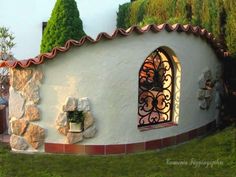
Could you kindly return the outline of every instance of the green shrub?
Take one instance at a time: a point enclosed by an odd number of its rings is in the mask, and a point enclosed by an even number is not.
[[[146,0],[142,0],[142,2],[139,7],[137,14],[137,21],[138,23],[142,21],[144,18],[146,10],[146,6],[148,1]]]
[[[236,53],[236,10],[232,11],[229,15],[228,13],[227,19],[226,28],[226,41],[229,51],[232,55],[235,55]]]
[[[49,52],[50,51],[55,47],[63,46],[67,40],[71,39],[78,40],[83,36],[86,34],[83,30],[83,26],[79,14],[75,0],[57,0],[51,15],[51,17],[44,31],[41,43],[41,53]]]
[[[160,20],[158,18],[153,16],[151,17],[145,16],[143,20],[139,23],[139,26],[143,27],[144,26],[151,24],[158,24],[158,20]]]
[[[150,17],[154,17],[158,18],[158,22],[161,23],[165,23],[168,19],[169,18],[172,11],[172,7],[173,1],[171,0],[149,0],[146,7],[146,16]]]
[[[210,20],[211,29],[212,33],[217,37],[221,36],[220,35],[220,27],[221,29],[220,22],[220,15],[222,10],[223,10],[221,6],[222,6],[224,5],[220,3],[221,0],[212,1],[208,0],[209,2],[209,13],[211,21]]]
[[[226,26],[226,41],[229,52],[233,55],[236,55],[236,8],[235,10],[236,5],[236,1],[232,0],[225,0],[224,3],[225,8],[227,13]]]
[[[139,23],[138,22],[142,21],[143,17],[144,17],[145,9],[146,0],[139,0],[135,1],[131,3],[130,12],[130,23],[131,25],[135,25]]]
[[[205,28],[210,32],[211,32],[217,37],[219,37],[222,32],[221,31],[222,26],[220,26],[224,24],[221,24],[221,13],[222,13],[224,8],[223,5],[223,0],[213,0],[215,1],[209,0],[193,0],[192,5],[192,10],[193,12],[192,17],[192,21],[191,19],[192,24],[200,26],[203,28]]]
[[[192,13],[193,11],[192,18],[192,22],[195,26],[196,25],[200,26],[201,24],[201,13],[203,0],[193,0],[192,5]]]
[[[174,18],[169,18],[167,21],[168,24],[177,24],[175,23],[183,24],[187,24],[188,22],[189,21],[185,18],[184,17],[182,18],[172,17]]]
[[[120,6],[118,15],[117,19],[117,27],[127,28],[132,25],[137,24],[143,26],[150,24],[157,24],[168,23],[172,24],[177,23],[185,24],[190,23],[205,28],[210,32],[214,34],[214,36],[226,41],[227,46],[231,54],[236,54],[236,11],[235,9],[236,5],[236,1],[232,0],[136,0],[131,3],[127,3]]]
[[[210,22],[211,24],[211,22],[209,10],[209,4],[208,0],[204,0],[206,1],[203,1],[201,13],[202,12],[201,14],[202,20],[201,26],[205,28],[209,31],[211,32],[212,31],[211,26]]]
[[[117,28],[121,28],[126,29],[130,27],[130,22],[129,24],[130,18],[130,9],[131,3],[124,3],[126,4],[119,5],[119,9],[117,13]]]
[[[190,23],[190,22],[192,18],[192,5],[187,1],[189,0],[177,0],[176,5],[176,9],[175,14],[173,18],[180,19],[179,22],[179,23],[183,22],[186,23]]]
[[[67,112],[68,120],[69,122],[76,123],[80,123],[84,122],[84,120],[85,116],[83,111],[79,111],[78,110],[74,111],[69,111]]]

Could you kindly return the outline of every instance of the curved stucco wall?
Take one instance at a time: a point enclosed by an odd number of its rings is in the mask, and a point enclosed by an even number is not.
[[[96,125],[98,132],[94,138],[83,141],[82,144],[89,144],[93,145],[100,144],[119,144],[141,142],[173,136],[202,126],[210,122],[214,119],[216,111],[214,99],[208,111],[199,109],[199,100],[197,99],[198,85],[198,78],[207,67],[212,70],[213,76],[219,63],[219,62],[212,48],[203,40],[199,37],[182,33],[161,31],[159,34],[149,32],[142,35],[132,34],[127,37],[122,37],[112,40],[104,40],[96,44],[91,44],[87,43],[80,47],[74,47],[67,52],[60,54],[54,59],[50,61],[46,61],[41,67],[45,76],[43,83],[40,89],[41,100],[39,107],[42,113],[42,119],[38,124],[46,129],[46,142],[57,143],[65,143],[65,136],[59,134],[56,128],[55,123],[57,117],[60,112],[65,101],[68,96],[79,97],[88,97],[91,104],[91,109],[96,121]],[[139,70],[146,57],[154,50],[161,46],[166,46],[174,51],[181,65],[181,78],[180,105],[178,126],[169,127],[140,132],[137,126],[138,90],[138,76]]]

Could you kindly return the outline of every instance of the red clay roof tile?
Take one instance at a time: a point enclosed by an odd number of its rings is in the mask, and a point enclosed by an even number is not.
[[[8,61],[4,61],[0,63],[0,67],[5,67],[14,68],[19,66],[24,68],[28,67],[33,64],[36,65],[40,64],[44,62],[44,60],[51,59],[55,58],[58,52],[66,52],[73,46],[81,47],[83,44],[87,42],[92,43],[96,43],[103,39],[107,39],[110,40],[114,39],[119,36],[128,36],[132,33],[135,32],[139,34],[143,34],[143,33],[151,31],[157,33],[162,31],[163,30],[167,30],[165,31],[171,32],[175,31],[180,32],[190,33],[200,37],[205,40],[212,46],[216,53],[219,57],[223,57],[228,55],[228,53],[222,44],[215,39],[211,32],[210,34],[206,29],[202,29],[197,26],[187,25],[173,24],[175,25],[166,24],[156,25],[152,24],[141,28],[137,26],[133,26],[126,30],[122,29],[116,29],[112,35],[110,35],[106,33],[100,33],[95,40],[88,36],[86,36],[82,37],[79,41],[73,40],[68,40],[65,45],[64,47],[57,47],[53,49],[50,53],[44,53],[37,56],[37,57],[24,60]]]

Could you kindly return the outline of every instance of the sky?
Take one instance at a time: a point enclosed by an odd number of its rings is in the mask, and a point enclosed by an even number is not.
[[[8,27],[15,37],[14,41],[16,44],[12,51],[15,58],[20,60],[34,57],[38,55],[40,50],[40,46],[42,35],[42,22],[48,21],[56,0],[0,0],[1,7],[0,16],[0,26]],[[130,1],[128,0],[76,0],[77,4],[86,34],[94,38],[101,32],[106,32],[110,34],[115,30],[116,26],[116,13],[118,10],[119,5]]]

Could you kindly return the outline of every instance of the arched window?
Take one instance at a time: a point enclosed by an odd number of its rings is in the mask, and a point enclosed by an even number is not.
[[[162,124],[172,122],[177,122],[173,118],[173,111],[174,105],[173,107],[174,102],[174,98],[175,80],[176,82],[175,73],[175,67],[173,63],[172,55],[169,55],[163,48],[158,48],[149,55],[145,60],[140,69],[139,74],[139,84],[138,107],[138,127],[143,127]]]

